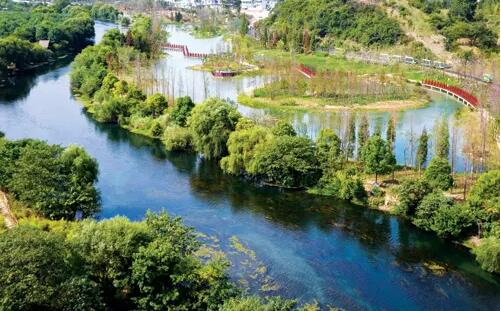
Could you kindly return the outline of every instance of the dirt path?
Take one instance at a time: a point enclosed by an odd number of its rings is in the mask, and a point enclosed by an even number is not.
[[[18,222],[16,218],[12,212],[10,208],[6,194],[4,192],[0,191],[0,213],[4,218],[4,220],[6,227],[10,229],[14,227],[18,224]]]

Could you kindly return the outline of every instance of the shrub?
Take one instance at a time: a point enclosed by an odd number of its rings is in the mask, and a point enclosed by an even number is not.
[[[276,136],[295,136],[297,135],[293,127],[288,122],[281,120],[279,120],[276,125],[272,128],[272,134]]]
[[[446,158],[434,157],[425,171],[423,177],[425,181],[429,184],[431,188],[436,189],[447,190],[451,188],[453,184],[453,179],[451,173],[451,168]]]
[[[143,112],[146,115],[150,115],[154,117],[157,117],[162,114],[165,109],[166,109],[168,105],[166,100],[164,96],[161,94],[157,93],[152,95],[148,97],[144,103]]]
[[[333,196],[339,199],[361,203],[367,199],[367,195],[362,181],[353,170],[342,170],[342,171],[338,171],[332,174],[325,174],[320,180],[317,186],[318,192],[323,195]]]
[[[409,180],[402,183],[397,189],[397,194],[399,199],[399,203],[397,206],[397,213],[403,215],[412,216],[421,202],[424,197],[432,191],[428,183],[422,180]]]
[[[434,231],[441,237],[456,237],[460,235],[463,230],[472,225],[472,215],[470,210],[464,206],[454,205],[453,199],[445,197],[440,191],[436,191],[425,196],[417,209],[412,222],[417,226],[428,231]]]
[[[486,271],[500,273],[500,241],[498,236],[490,236],[490,237],[482,239],[482,243],[477,247],[472,250],[473,254],[476,256],[476,260],[480,263],[481,267]]]
[[[192,150],[192,137],[190,132],[187,128],[177,127],[168,127],[164,132],[163,141],[165,145],[167,150],[172,151]]]

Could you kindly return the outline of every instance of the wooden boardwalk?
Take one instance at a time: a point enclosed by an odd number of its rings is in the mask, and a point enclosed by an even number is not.
[[[206,58],[214,54],[202,53],[198,53],[190,52],[187,46],[185,45],[180,44],[166,43],[163,47],[163,48],[171,50],[177,50],[182,51],[184,56],[186,57],[195,58]]]

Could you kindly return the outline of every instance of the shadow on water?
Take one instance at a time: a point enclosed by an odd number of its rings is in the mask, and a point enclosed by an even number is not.
[[[28,72],[22,73],[16,76],[6,78],[4,86],[0,85],[0,103],[10,103],[25,99],[28,95],[33,87],[38,83],[38,79],[42,76],[47,79],[58,80],[60,76],[56,69],[64,67],[68,65],[72,62],[74,56],[69,56],[65,58],[48,65],[37,68]],[[52,75],[44,75],[50,72],[56,73]]]

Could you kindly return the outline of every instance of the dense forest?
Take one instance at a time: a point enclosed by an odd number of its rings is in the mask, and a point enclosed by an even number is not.
[[[403,33],[397,21],[390,18],[379,8],[355,2],[338,0],[334,1],[330,0],[287,0],[278,4],[267,19],[259,22],[257,31],[261,43],[268,47],[278,47],[299,52],[308,52],[319,46],[334,42],[340,42],[346,40],[352,40],[366,46],[385,46],[394,44],[403,39]]]
[[[455,0],[447,1],[437,0],[433,1],[413,0],[408,2],[429,15],[428,22],[441,34],[445,36],[446,40],[446,47],[451,50],[455,49],[459,44],[474,46],[486,51],[495,52],[498,50],[499,20],[499,1],[495,0],[478,1],[472,0]],[[491,14],[496,11],[495,15]]]
[[[62,219],[73,220],[78,214],[81,218],[95,215],[100,209],[100,196],[94,184],[97,180],[98,168],[97,162],[86,153],[80,146],[70,146],[66,148],[56,145],[50,145],[42,141],[29,139],[14,141],[13,142],[0,137],[0,190],[6,191],[19,201],[30,206],[37,213],[49,219]]]
[[[0,73],[10,69],[22,70],[43,63],[53,60],[57,57],[72,52],[77,52],[91,43],[94,36],[94,19],[113,22],[118,21],[121,16],[117,10],[111,5],[98,3],[91,7],[72,5],[67,1],[56,1],[53,5],[13,6],[6,2],[5,6],[10,9],[0,13]],[[48,47],[43,47],[37,43],[41,40],[48,40]]]

